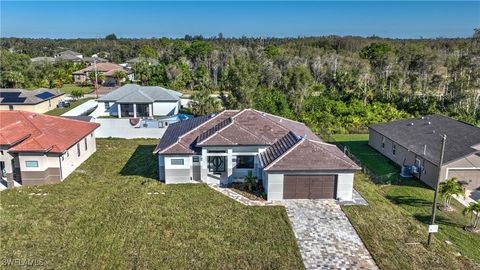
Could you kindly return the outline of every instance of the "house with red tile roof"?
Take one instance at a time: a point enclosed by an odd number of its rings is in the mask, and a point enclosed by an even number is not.
[[[117,85],[117,81],[114,75],[118,70],[124,73],[126,77],[121,80],[122,83],[127,80],[134,81],[134,74],[132,70],[123,67],[117,64],[113,63],[105,62],[107,63],[96,63],[96,65],[93,64],[83,69],[77,71],[73,73],[74,81],[76,83],[84,83],[89,81],[89,74],[97,70],[98,74],[102,74],[105,78],[102,83],[103,85],[108,86],[113,86]]]
[[[203,182],[216,185],[226,185],[236,182],[242,182],[249,172],[260,180],[268,200],[299,199],[331,199],[352,200],[354,173],[361,168],[334,145],[323,142],[303,123],[251,109],[243,110],[225,110],[219,113],[197,117],[170,125],[154,151],[158,155],[159,165],[159,179],[167,184],[176,183]]]
[[[8,187],[12,187],[16,184],[25,185],[40,185],[61,182],[96,151],[96,144],[94,132],[100,124],[23,111],[0,111],[0,172],[1,180],[6,183]]]

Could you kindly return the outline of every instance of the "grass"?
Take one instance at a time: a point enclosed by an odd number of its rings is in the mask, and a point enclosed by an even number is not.
[[[23,187],[1,192],[0,227],[3,237],[1,242],[2,258],[29,259],[42,259],[45,264],[39,268],[58,269],[253,269],[301,269],[303,265],[287,215],[283,207],[250,207],[242,205],[202,184],[165,185],[157,181],[157,160],[152,154],[157,140],[97,139],[97,152],[85,162],[63,182],[55,185],[36,187]],[[48,193],[46,196],[28,195],[31,193]]]
[[[357,181],[359,191],[366,197],[380,196],[385,200],[381,202],[384,211],[389,207],[395,209],[388,209],[389,212],[400,210],[413,220],[416,228],[420,228],[418,239],[414,241],[425,243],[427,237],[426,228],[430,221],[431,209],[433,202],[433,190],[420,181],[414,178],[403,178],[398,176],[400,170],[398,166],[369,146],[368,145],[368,135],[337,135],[333,138],[341,144],[345,146],[361,161],[363,165],[382,178],[392,183],[388,185],[375,185],[373,182],[364,180]],[[453,204],[455,211],[451,212],[447,212],[437,211],[437,224],[439,224],[439,233],[435,234],[436,241],[435,245],[445,247],[445,241],[449,241],[453,244],[449,246],[451,251],[442,257],[451,256],[457,252],[469,258],[475,262],[480,264],[480,234],[474,234],[463,231],[463,227],[469,220],[461,214],[462,207],[456,200]],[[354,215],[353,222],[359,227],[366,226],[368,223],[363,224],[363,220],[369,217],[364,216],[373,215],[373,213],[361,213]],[[363,233],[362,238],[365,242],[374,235],[371,234],[377,234],[380,229]],[[406,236],[397,231],[396,235],[401,238]],[[400,227],[393,222],[390,226]],[[379,201],[379,198],[371,198],[375,201]],[[404,261],[411,263],[411,258]],[[377,249],[373,244],[370,248]],[[400,243],[406,242],[399,239]],[[403,228],[396,228],[400,230]]]
[[[75,84],[64,84],[62,88],[60,89],[64,92],[68,94],[70,94],[75,90],[79,90],[83,92],[83,94],[86,94],[91,93],[95,90],[92,87],[88,86],[82,86]]]
[[[56,108],[45,113],[46,114],[48,115],[59,116],[84,103],[93,98],[82,98],[84,99],[79,99],[71,103],[70,107],[66,108]]]

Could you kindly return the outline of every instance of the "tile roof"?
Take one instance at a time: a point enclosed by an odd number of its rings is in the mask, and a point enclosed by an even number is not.
[[[479,152],[474,146],[480,145],[480,128],[474,126],[439,114],[410,119],[394,121],[393,122],[370,125],[369,128],[377,132],[436,165],[438,165],[440,155],[442,139],[440,135],[445,134],[447,135],[445,150],[444,163],[452,162],[466,156]]]
[[[303,138],[291,147],[281,155],[264,167],[266,171],[316,171],[345,170],[352,171],[358,170],[362,169],[339,149],[334,145],[304,138]],[[267,151],[272,152],[268,148]]]
[[[169,126],[154,153],[165,154],[192,154],[200,151],[200,147],[208,146],[267,145],[266,150],[259,155],[264,166],[270,170],[359,170],[358,166],[346,156],[334,145],[324,143],[302,123],[279,117],[250,109],[240,110],[226,110],[214,115],[202,116],[174,124]]]
[[[116,71],[122,71],[126,73],[130,72],[118,64],[106,62],[104,63],[96,63],[96,67],[98,72],[102,72],[105,76],[111,76]],[[72,74],[85,74],[88,72],[94,71],[95,69],[95,65],[91,65],[83,69],[77,71]]]
[[[35,90],[31,90],[8,88],[2,88],[0,91],[0,104],[20,104],[31,105],[40,103],[44,101],[55,98],[60,96],[65,94],[59,90],[55,89],[51,89],[41,88]]]
[[[127,84],[117,89],[98,99],[98,101],[110,101],[122,103],[151,103],[157,101],[178,101],[182,95],[181,93],[171,90],[156,86],[141,86],[134,84]]]
[[[10,145],[9,151],[18,152],[45,152],[62,153],[100,126],[100,124],[68,119],[61,117],[51,116],[29,112],[21,111],[0,111],[0,145]]]

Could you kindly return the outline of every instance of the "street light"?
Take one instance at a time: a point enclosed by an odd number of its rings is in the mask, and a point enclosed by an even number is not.
[[[435,222],[435,218],[437,205],[437,200],[440,181],[441,175],[441,168],[443,163],[444,155],[446,140],[447,137],[445,133],[442,137],[442,144],[440,156],[440,161],[438,167],[438,175],[437,180],[435,186],[434,200],[432,210],[432,214],[430,226],[433,226]],[[428,246],[430,246],[434,231],[431,231],[429,227],[428,243]]]

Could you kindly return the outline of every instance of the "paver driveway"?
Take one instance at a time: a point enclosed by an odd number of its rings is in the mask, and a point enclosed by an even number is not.
[[[378,269],[371,256],[361,240],[340,207],[334,200],[285,200],[284,203],[294,231],[297,243],[299,247],[306,269]]]

